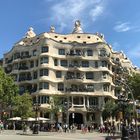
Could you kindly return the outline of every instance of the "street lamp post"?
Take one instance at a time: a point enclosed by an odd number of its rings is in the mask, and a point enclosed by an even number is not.
[[[64,102],[64,123],[67,124],[67,120],[68,110],[68,103],[66,102]]]
[[[40,108],[40,104],[36,101],[36,102],[33,106],[33,108],[35,112],[35,123],[33,129],[33,134],[38,134],[39,133],[39,129],[38,116],[38,112]]]
[[[128,103],[126,97],[124,95],[120,95],[118,99],[118,102],[120,106],[122,113],[122,131],[121,140],[128,140],[129,139],[129,135],[128,130],[126,126],[126,120],[125,107],[126,107]]]
[[[135,120],[136,134],[136,140],[139,140],[139,132],[137,122],[137,113],[135,100],[133,94],[133,93],[129,86],[124,82],[122,80],[116,79],[116,81],[117,81],[124,85],[124,87],[125,85],[127,89],[128,89],[132,99],[133,105],[133,112],[135,116]]]

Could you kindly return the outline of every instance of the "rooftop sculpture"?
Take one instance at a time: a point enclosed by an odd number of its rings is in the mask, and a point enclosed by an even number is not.
[[[55,27],[53,26],[50,27],[50,32],[53,33],[55,32]]]
[[[83,31],[81,27],[81,24],[79,20],[78,20],[76,21],[75,22],[75,26],[72,33],[83,33]]]
[[[30,38],[36,36],[35,32],[32,30],[34,30],[31,26],[25,35],[26,38]]]

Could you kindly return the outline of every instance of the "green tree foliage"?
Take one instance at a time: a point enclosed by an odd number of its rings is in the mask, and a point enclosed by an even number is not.
[[[105,120],[111,117],[111,116],[113,117],[117,116],[119,112],[122,112],[123,114],[123,118],[128,120],[129,121],[130,121],[132,116],[133,110],[133,106],[130,104],[126,102],[122,103],[124,102],[118,102],[120,101],[115,102],[112,100],[108,100],[110,101],[107,101],[104,107],[104,109],[102,113],[104,120]]]
[[[131,89],[133,93],[135,99],[139,99],[140,101],[140,74],[133,74],[133,75],[128,77],[128,82],[127,83]]]
[[[21,96],[18,94],[18,90],[19,90],[15,83],[14,82],[12,77],[6,74],[2,68],[0,66],[0,101],[1,109],[5,111],[6,110],[10,107],[10,110],[11,108],[14,116],[19,116],[23,118],[25,118],[33,116],[34,112],[33,114],[32,100],[32,96],[27,93],[26,93]]]
[[[3,109],[7,108],[8,106],[12,106],[16,101],[16,97],[18,94],[18,88],[15,84],[11,76],[6,75],[6,74],[2,68],[0,66],[0,103]]]
[[[32,98],[30,94],[28,93],[24,93],[21,97],[19,94],[16,98],[17,101],[15,105],[14,104],[14,109],[13,113],[14,111],[14,116],[19,116],[23,119],[25,119],[29,117],[33,117],[34,115],[32,103]]]
[[[104,109],[102,113],[104,119],[106,119],[112,116],[115,116],[117,112],[117,109],[118,105],[112,100],[108,100],[105,104]]]
[[[55,115],[56,122],[57,120],[58,122],[58,114],[62,112],[63,108],[62,102],[62,98],[58,96],[52,96],[51,103],[52,107],[50,111]]]

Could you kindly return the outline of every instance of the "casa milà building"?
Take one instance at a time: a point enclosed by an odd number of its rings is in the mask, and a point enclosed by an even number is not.
[[[32,28],[29,29],[25,36],[21,40],[14,44],[12,48],[8,53],[4,54],[3,65],[6,73],[12,75],[16,83],[19,87],[19,93],[21,95],[27,91],[31,94],[34,100],[41,104],[40,109],[40,116],[50,118],[52,122],[54,118],[53,114],[49,111],[52,107],[53,97],[56,95],[62,98],[62,103],[64,108],[64,112],[60,111],[58,115],[59,119],[57,120],[61,123],[66,122],[72,124],[72,123],[81,124],[89,124],[93,123],[102,124],[103,122],[102,113],[105,102],[110,99],[115,100],[117,99],[120,92],[116,87],[114,80],[114,76],[122,75],[122,67],[127,74],[135,70],[130,60],[125,56],[123,52],[117,52],[113,51],[112,47],[105,40],[103,34],[98,33],[92,34],[83,32],[81,26],[80,21],[76,21],[74,27],[73,32],[69,34],[59,34],[55,32],[55,28],[51,26],[50,31],[46,32],[36,35]]]

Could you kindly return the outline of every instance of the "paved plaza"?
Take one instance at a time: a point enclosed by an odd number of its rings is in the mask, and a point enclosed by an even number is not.
[[[22,131],[5,130],[5,131],[0,134],[0,140],[105,140],[105,138],[107,135],[108,134],[104,134],[96,132],[83,134],[79,131],[80,132],[72,133],[67,133],[61,132],[63,133],[53,132],[41,132],[37,135],[33,135],[31,132],[25,135],[24,136]]]

